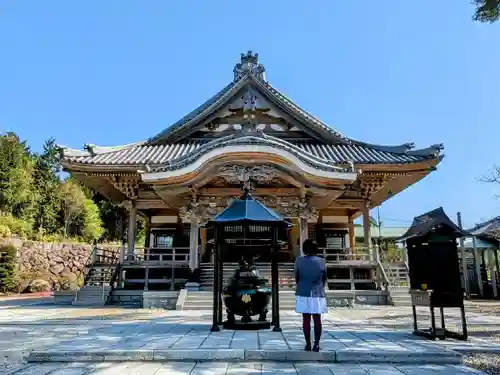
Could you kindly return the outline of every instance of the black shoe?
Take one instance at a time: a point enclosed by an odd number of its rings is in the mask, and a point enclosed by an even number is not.
[[[309,342],[307,342],[304,349],[306,351],[311,351],[311,343]]]
[[[319,344],[317,343],[315,343],[312,349],[314,352],[319,352],[320,350]]]

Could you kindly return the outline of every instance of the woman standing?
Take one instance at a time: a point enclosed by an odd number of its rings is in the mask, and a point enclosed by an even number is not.
[[[311,349],[317,352],[320,350],[319,343],[322,331],[321,314],[328,313],[325,294],[326,269],[324,260],[318,256],[318,247],[315,241],[308,239],[303,242],[302,248],[304,255],[296,259],[294,268],[296,283],[296,312],[302,314],[303,324],[303,331],[306,343],[305,350],[310,352],[311,348],[311,315],[314,322],[314,344]]]

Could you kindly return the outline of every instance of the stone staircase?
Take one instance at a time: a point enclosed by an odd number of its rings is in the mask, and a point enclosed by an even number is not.
[[[80,306],[104,306],[107,301],[111,291],[111,286],[107,285],[86,285],[78,291],[75,298],[71,305]]]
[[[112,287],[115,278],[117,274],[118,253],[95,248],[86,264],[84,272],[84,285],[81,289],[77,291],[75,298],[72,304],[78,306],[104,306],[108,301],[113,288]]]
[[[409,285],[409,271],[404,263],[383,263],[384,270],[388,278],[389,278],[389,282],[391,286],[396,286],[401,287]]]
[[[281,290],[295,290],[294,264],[291,261],[286,263],[279,263],[278,267],[279,271],[278,273],[279,277],[280,287]],[[212,291],[214,270],[212,263],[202,263],[200,266],[201,273],[200,274],[200,291]],[[229,280],[233,275],[238,266],[238,263],[224,263],[223,269],[224,285],[226,285]],[[261,276],[271,281],[271,267],[270,263],[256,263],[255,265]]]
[[[213,304],[213,295],[212,291],[188,291],[182,310],[212,310]],[[288,290],[280,290],[279,295],[280,310],[284,311],[295,310],[295,295],[294,291]],[[272,301],[271,301],[268,307],[271,311]]]
[[[411,306],[411,297],[409,293],[409,288],[404,286],[390,286],[389,288],[390,298],[392,302],[393,305],[396,306],[400,307],[402,306],[406,307]]]
[[[411,298],[409,294],[409,276],[408,269],[405,264],[406,263],[382,263],[385,272],[389,280],[389,284],[388,288],[390,296],[391,301],[394,306],[411,306]]]
[[[213,295],[212,291],[188,291],[182,310],[212,310],[213,304]]]

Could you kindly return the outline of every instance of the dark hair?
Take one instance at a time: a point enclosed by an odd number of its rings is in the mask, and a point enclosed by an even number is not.
[[[307,239],[303,242],[302,246],[302,250],[305,255],[317,255],[319,250],[316,241],[315,241],[311,239]]]

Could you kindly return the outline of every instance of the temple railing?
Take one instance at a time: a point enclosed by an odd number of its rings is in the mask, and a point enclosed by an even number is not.
[[[370,249],[366,247],[354,247],[352,248],[345,248],[341,249],[331,248],[320,248],[326,263],[336,263],[357,261],[360,262],[374,262],[373,256]]]
[[[115,264],[119,258],[120,253],[120,249],[118,247],[115,249],[104,249],[95,247],[91,256],[92,256],[91,261],[94,264]]]
[[[176,247],[172,248],[135,248],[134,254],[125,254],[123,264],[157,263],[166,264],[177,264],[181,265],[185,264],[189,264],[189,247]]]

